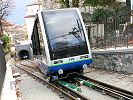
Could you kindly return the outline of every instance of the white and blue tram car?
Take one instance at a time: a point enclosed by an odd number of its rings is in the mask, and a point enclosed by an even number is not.
[[[41,62],[41,69],[44,73],[44,74],[52,76],[65,77],[69,74],[72,73],[82,73],[83,69],[87,67],[87,65],[91,64],[92,63],[92,59],[90,47],[89,42],[84,23],[83,22],[80,12],[77,8],[68,8],[66,9],[46,10],[38,12],[35,19],[33,30],[31,38],[32,41],[33,53]]]

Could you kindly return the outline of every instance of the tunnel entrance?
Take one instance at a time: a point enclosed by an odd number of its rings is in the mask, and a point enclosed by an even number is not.
[[[25,59],[29,59],[29,52],[26,50],[22,50],[19,52],[19,56],[21,60]]]

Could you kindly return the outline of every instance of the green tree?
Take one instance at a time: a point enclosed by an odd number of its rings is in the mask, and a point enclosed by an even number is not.
[[[79,0],[72,0],[72,7],[79,7]]]
[[[106,6],[114,8],[115,6],[116,8],[116,0],[85,0],[84,5],[87,6],[97,7],[98,6],[106,7]]]
[[[62,6],[63,7],[67,8],[72,7],[79,7],[79,0],[72,0],[72,2],[69,1],[71,0],[59,0],[59,2]]]
[[[129,13],[131,10],[131,0],[126,0],[126,6]],[[128,21],[130,21],[130,12],[128,15],[128,19],[127,17]]]
[[[114,12],[112,10],[108,9],[101,8],[97,8],[94,12],[91,17],[91,21],[95,23],[104,23],[105,20],[106,22],[107,17],[108,17],[112,16]]]
[[[70,7],[69,2],[69,0],[59,0],[59,2],[63,8],[64,7],[69,8]]]
[[[129,22],[129,12],[127,8],[128,7],[120,7],[122,8],[111,9],[97,8],[94,12],[91,17],[91,21],[96,24],[103,24],[105,25],[104,30],[105,28],[106,33],[111,33],[113,31],[118,30],[121,24],[125,24],[125,23]]]
[[[131,1],[130,0],[126,0],[126,4],[127,8],[131,10]]]
[[[85,6],[90,6],[95,7],[99,5],[99,0],[85,0],[84,3]]]

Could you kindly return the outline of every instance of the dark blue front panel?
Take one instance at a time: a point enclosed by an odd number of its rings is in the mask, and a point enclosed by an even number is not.
[[[52,73],[57,73],[59,69],[63,69],[63,71],[71,70],[76,69],[82,69],[82,67],[85,63],[86,64],[88,65],[92,63],[92,59],[88,59],[90,60],[84,60],[76,62],[65,64],[54,66],[48,67],[49,72]]]

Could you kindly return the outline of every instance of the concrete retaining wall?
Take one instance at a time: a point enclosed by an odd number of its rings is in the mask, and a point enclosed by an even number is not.
[[[3,84],[6,71],[6,66],[5,55],[1,45],[0,43],[0,98],[1,96],[1,92]]]
[[[129,50],[120,50],[116,51],[118,50],[114,51],[101,51],[103,52],[98,51],[92,52],[93,62],[93,64],[91,66],[93,67],[107,69],[107,70],[120,71],[128,73],[133,73],[133,49]]]

